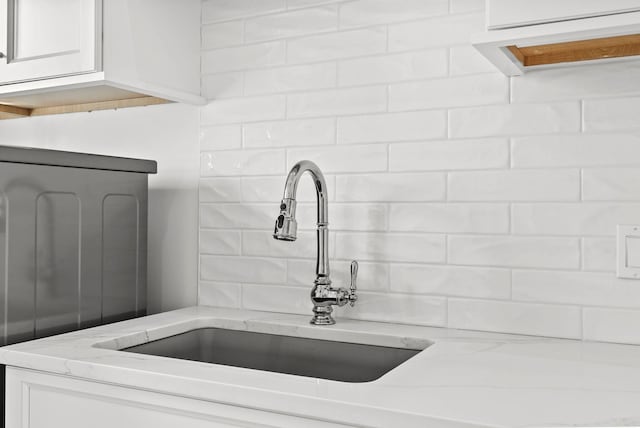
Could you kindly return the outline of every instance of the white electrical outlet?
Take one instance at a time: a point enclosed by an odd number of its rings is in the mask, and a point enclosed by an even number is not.
[[[617,268],[617,275],[619,278],[640,279],[640,225],[617,225],[617,254],[616,258]]]

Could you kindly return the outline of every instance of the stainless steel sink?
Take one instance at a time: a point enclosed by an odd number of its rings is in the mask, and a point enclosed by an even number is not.
[[[288,374],[347,382],[367,382],[375,380],[417,354],[420,350],[369,345],[233,330],[214,328],[201,328],[133,347],[122,349],[122,351],[153,355]]]

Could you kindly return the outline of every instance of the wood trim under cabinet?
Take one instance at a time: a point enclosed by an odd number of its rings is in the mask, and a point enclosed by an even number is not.
[[[31,112],[31,109],[24,108],[13,106],[0,104],[0,119],[8,119],[21,117],[30,116]]]
[[[5,119],[11,119],[23,117],[83,112],[88,112],[100,110],[116,109],[134,107],[163,104],[172,102],[165,99],[148,96],[143,97],[103,101],[87,103],[66,105],[45,107],[27,108],[5,105],[0,104],[0,120]]]
[[[619,36],[576,41],[521,47],[514,45],[506,47],[524,67],[542,65],[584,61],[608,58],[615,58],[640,55],[640,34]]]

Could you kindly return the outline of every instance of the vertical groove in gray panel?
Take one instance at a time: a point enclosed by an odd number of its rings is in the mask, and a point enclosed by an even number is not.
[[[44,191],[42,183],[30,176],[14,174],[6,171],[9,179],[4,187],[10,207],[10,220],[7,224],[9,241],[7,261],[7,286],[6,327],[8,344],[33,339],[35,328],[35,286],[36,270],[35,266],[36,200],[37,196]],[[3,171],[10,169],[5,167]]]
[[[147,178],[146,176],[137,182],[139,187],[137,192],[139,200],[138,232],[139,230],[138,263],[139,267],[138,272],[138,284],[136,316],[143,316],[147,314],[147,243],[148,235],[147,226],[148,204],[146,188],[147,186]]]
[[[0,280],[2,281],[0,289],[0,320],[1,324],[0,335],[0,346],[7,345],[7,308],[8,302],[7,298],[8,286],[8,273],[7,268],[8,246],[8,232],[7,227],[9,211],[8,206],[8,201],[4,193],[0,193]]]
[[[103,199],[102,268],[102,322],[113,322],[135,316],[137,311],[139,266],[139,201],[136,196],[121,194],[109,194]]]
[[[80,282],[79,273],[81,260],[80,233],[80,201],[74,193],[46,192],[39,195],[36,201],[36,228],[35,257],[36,263],[35,286],[35,336],[40,337],[77,329],[80,304],[80,296],[79,292]]]
[[[79,318],[81,328],[85,328],[99,325],[102,319],[101,289],[102,241],[102,201],[105,189],[110,184],[104,180],[100,181],[80,190],[78,195],[81,203],[81,247],[82,251],[81,258],[81,306]]]

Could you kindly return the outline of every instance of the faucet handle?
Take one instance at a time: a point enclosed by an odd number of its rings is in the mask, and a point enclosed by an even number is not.
[[[357,300],[356,290],[357,288],[358,261],[352,260],[350,268],[351,278],[349,298],[350,306],[354,307]]]

